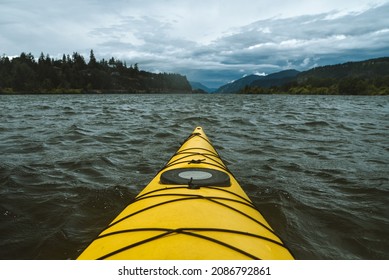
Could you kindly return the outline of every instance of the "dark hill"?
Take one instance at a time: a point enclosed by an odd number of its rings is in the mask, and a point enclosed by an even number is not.
[[[217,89],[210,88],[206,86],[199,82],[189,81],[190,84],[192,88],[192,90],[196,92],[197,91],[202,91],[208,93],[214,92]]]
[[[255,86],[259,87],[268,88],[276,86],[281,86],[287,83],[294,81],[296,77],[300,72],[296,70],[292,69],[291,70],[287,70],[271,74],[268,75],[254,81],[249,85],[251,86]]]
[[[303,82],[310,78],[321,79],[333,79],[356,78],[360,77],[367,78],[372,78],[380,76],[385,76],[389,75],[389,57],[385,57],[381,58],[372,59],[358,62],[349,62],[341,64],[331,65],[319,67],[314,68],[307,71],[301,72],[298,76],[298,81]]]
[[[252,82],[258,79],[262,78],[262,76],[254,75],[249,75],[222,86],[218,88],[215,92],[216,93],[236,93],[246,86],[250,85]]]
[[[384,57],[357,62],[349,62],[341,64],[318,67],[300,73],[294,77],[291,76],[289,81],[286,80],[278,85],[274,83],[270,85],[260,80],[255,81],[249,86],[242,89],[239,93],[262,94],[280,93],[297,94],[329,94],[352,95],[385,95],[389,94],[389,57]]]
[[[292,69],[270,74],[265,76],[251,75],[244,77],[233,82],[225,85],[219,88],[215,93],[236,93],[240,91],[247,86],[252,87],[262,87],[267,88],[275,86],[280,86],[284,84],[295,80],[296,76],[301,72]]]

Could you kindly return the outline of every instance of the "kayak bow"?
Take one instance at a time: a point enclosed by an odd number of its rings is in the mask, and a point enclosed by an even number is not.
[[[216,259],[293,259],[293,256],[253,204],[222,160],[203,131],[201,127],[197,127],[157,175],[136,197],[100,234],[83,252],[78,259],[174,259],[178,260],[191,259],[201,259],[205,260]]]

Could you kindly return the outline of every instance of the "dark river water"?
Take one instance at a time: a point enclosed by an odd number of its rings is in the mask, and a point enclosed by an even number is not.
[[[75,259],[85,247],[134,197],[154,176],[196,126],[202,126],[210,139],[251,199],[298,259],[389,259],[389,97],[295,96],[185,95],[26,95],[22,96],[0,96],[0,259]]]

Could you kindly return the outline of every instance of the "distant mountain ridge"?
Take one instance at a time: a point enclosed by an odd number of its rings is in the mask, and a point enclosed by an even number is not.
[[[262,77],[263,76],[253,75],[249,75],[234,81],[228,84],[222,86],[218,88],[215,92],[216,93],[235,93],[237,92],[246,86],[249,85],[256,80]]]
[[[258,86],[266,88],[269,88],[275,86],[279,86],[295,80],[295,79],[300,72],[296,70],[292,69],[291,70],[287,70],[271,74],[261,77],[261,79],[258,79],[254,81],[249,85],[252,86]]]
[[[354,79],[366,79],[375,80],[379,79],[381,82],[376,86],[380,86],[380,83],[386,86],[385,82],[389,79],[389,57],[383,57],[356,62],[349,62],[341,64],[331,65],[316,67],[306,71],[300,72],[294,69],[281,71],[264,76],[260,76],[252,75],[244,77],[233,82],[222,86],[217,89],[216,93],[238,93],[242,91],[246,88],[261,88],[263,92],[268,88],[277,87],[279,88],[284,87],[288,88],[293,84],[297,86],[310,86],[314,88],[319,86],[326,87],[337,86],[337,90],[341,89],[345,83],[352,83]],[[387,80],[383,77],[388,77]]]
[[[192,91],[197,92],[195,91],[200,91],[200,92],[202,91],[207,93],[211,93],[215,91],[217,89],[211,88],[210,88],[206,86],[199,82],[191,81],[189,81],[190,84],[192,88]]]
[[[258,86],[268,88],[268,87],[277,86],[293,81],[300,72],[296,70],[293,69],[289,70],[285,70],[280,72],[274,73],[264,76],[252,75],[246,76],[233,82],[220,87],[216,91],[216,93],[236,93],[243,89],[244,87],[249,86]]]

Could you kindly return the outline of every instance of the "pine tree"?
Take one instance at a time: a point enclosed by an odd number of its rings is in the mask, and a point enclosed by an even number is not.
[[[97,63],[93,50],[93,48],[90,52],[90,59],[88,65],[89,68],[95,68],[97,67]]]

